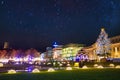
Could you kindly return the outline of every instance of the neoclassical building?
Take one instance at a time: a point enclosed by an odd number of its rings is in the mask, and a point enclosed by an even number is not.
[[[86,47],[84,47],[84,50],[85,52],[88,56],[90,60],[97,60],[98,57],[96,53],[96,47],[94,43],[93,45]]]
[[[120,35],[118,36],[117,36],[110,38],[111,42],[111,57],[114,58],[120,58]]]
[[[109,38],[110,42],[111,42],[110,45],[110,53],[109,57],[112,58],[120,58],[120,35],[119,35],[117,36],[116,36]],[[87,54],[88,54],[90,60],[97,60],[98,58],[98,56],[96,52],[97,52],[96,49],[97,51],[96,43],[95,43],[92,45],[84,48],[84,49],[86,53]]]

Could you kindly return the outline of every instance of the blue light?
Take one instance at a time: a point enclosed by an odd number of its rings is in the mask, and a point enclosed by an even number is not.
[[[28,69],[28,72],[31,72],[32,70],[33,69]]]
[[[56,48],[58,46],[56,42],[52,45]]]
[[[31,66],[27,68],[27,71],[30,72],[33,70],[33,67]]]

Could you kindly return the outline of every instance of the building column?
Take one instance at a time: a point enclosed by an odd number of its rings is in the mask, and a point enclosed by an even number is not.
[[[119,57],[118,56],[118,49],[119,48],[115,47],[115,58]]]

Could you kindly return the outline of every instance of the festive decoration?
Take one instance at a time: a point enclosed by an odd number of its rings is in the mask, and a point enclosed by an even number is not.
[[[103,27],[101,30],[101,32],[96,42],[96,51],[97,55],[107,57],[110,52],[110,40],[108,39],[108,35],[105,31]]]
[[[120,68],[120,65],[118,65],[114,68]]]
[[[12,69],[10,70],[7,71],[9,72],[7,73],[12,74],[16,73],[16,71]]]
[[[0,67],[3,67],[3,63],[0,63]]]
[[[98,67],[98,64],[94,64],[94,67]]]
[[[113,64],[109,64],[110,67],[115,67],[115,65]]]
[[[83,69],[87,69],[89,68],[85,65],[81,68]]]
[[[36,68],[32,70],[32,73],[39,73],[40,72],[39,69]]]
[[[52,68],[49,68],[48,71],[49,72],[53,72],[56,71]]]
[[[72,67],[67,67],[66,70],[72,70]]]
[[[81,53],[79,54],[77,54],[76,57],[76,62],[78,62],[82,60],[83,61],[87,61],[88,59],[88,55]]]
[[[105,68],[101,65],[100,65],[96,68]]]
[[[79,67],[79,63],[77,62],[75,62],[74,65],[74,67]]]

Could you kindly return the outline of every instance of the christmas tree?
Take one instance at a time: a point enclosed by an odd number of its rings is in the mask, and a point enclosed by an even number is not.
[[[106,33],[104,28],[102,28],[99,36],[96,42],[96,53],[97,55],[107,57],[110,52],[110,41],[108,37],[108,34]]]

